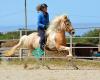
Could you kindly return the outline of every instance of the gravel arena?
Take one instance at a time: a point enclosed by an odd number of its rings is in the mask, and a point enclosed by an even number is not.
[[[0,80],[100,80],[100,69],[95,68],[95,69],[92,67],[80,67],[80,68],[79,70],[75,70],[70,68],[71,69],[66,69],[62,68],[62,69],[57,66],[55,66],[51,65],[51,68],[53,69],[49,70],[44,67],[42,67],[38,69],[25,69],[24,70],[23,65],[14,65],[16,64],[11,65],[11,63],[9,66],[7,62],[2,62],[0,65],[0,72],[1,72],[0,76]]]

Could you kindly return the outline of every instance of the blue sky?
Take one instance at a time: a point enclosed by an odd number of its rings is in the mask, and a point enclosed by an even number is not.
[[[88,24],[93,23],[91,24],[96,23],[100,23],[100,0],[27,0],[27,6],[28,22],[28,28],[35,29],[36,29],[37,16],[36,7],[38,4],[43,3],[48,3],[46,4],[50,7],[48,7],[48,11],[50,16],[50,20],[52,20],[55,16],[63,14],[67,14],[73,25],[74,27],[78,27],[73,24],[87,23]],[[24,28],[24,0],[0,0],[0,32],[6,31],[10,31],[15,30],[19,28]],[[78,35],[81,32],[77,32]],[[82,29],[83,33],[85,32]],[[92,25],[90,26],[94,26],[96,25]]]

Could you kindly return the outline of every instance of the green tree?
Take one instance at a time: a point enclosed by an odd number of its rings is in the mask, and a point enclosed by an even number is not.
[[[1,40],[4,39],[18,39],[19,37],[19,32],[17,31],[18,32],[14,31],[16,32],[9,32],[2,34],[0,34],[0,38]]]
[[[100,31],[100,29],[94,29],[92,30],[91,30],[83,35],[83,37],[99,37]],[[87,43],[98,44],[99,42],[99,38],[86,38],[82,41],[85,43]]]

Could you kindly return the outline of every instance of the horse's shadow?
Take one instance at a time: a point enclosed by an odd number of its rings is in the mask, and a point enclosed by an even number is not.
[[[35,59],[37,62],[38,65],[37,66],[33,66],[34,67],[28,68],[29,70],[46,69],[46,70],[78,70],[79,68],[77,67],[77,65],[75,64],[75,59],[71,57],[66,57],[67,55],[66,55],[66,52],[68,54],[68,51],[58,51],[56,48],[51,49],[46,46],[44,48],[46,49],[43,50],[45,51],[45,54],[42,59],[42,57],[40,59]],[[57,59],[58,56],[58,59],[60,58],[60,60],[63,60],[63,59],[61,59],[62,56],[62,58],[65,57],[64,59],[66,59],[66,63],[65,63],[66,64],[64,68],[57,69],[57,68],[55,69],[54,67],[51,67],[52,66],[47,64],[45,59],[46,59],[50,61],[51,60]],[[27,69],[28,65],[26,64],[24,65],[24,69]],[[69,68],[68,68],[69,65]],[[46,57],[48,57],[46,58]],[[56,58],[55,57],[56,57]],[[66,63],[67,63],[67,64]]]

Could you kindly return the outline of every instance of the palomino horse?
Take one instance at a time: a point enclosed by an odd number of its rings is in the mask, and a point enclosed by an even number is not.
[[[66,43],[65,32],[69,32],[72,36],[74,34],[74,30],[69,19],[68,19],[66,15],[62,15],[60,16],[59,16],[53,19],[50,24],[46,32],[47,39],[46,46],[48,46],[50,49],[55,48],[58,50],[68,50],[69,51],[69,55],[67,56],[72,56],[72,54],[70,48],[71,47],[66,47]],[[25,35],[20,38],[20,39],[18,44],[16,45],[10,50],[6,52],[5,56],[9,56],[13,55],[16,49],[20,47],[28,48],[31,54],[33,49],[34,50],[36,48],[40,47],[39,43],[40,37],[39,37],[37,32],[34,32],[28,35],[29,36]]]
[[[70,21],[66,15],[63,15],[59,16],[53,19],[50,23],[48,28],[46,32],[47,39],[46,46],[52,50],[54,48],[55,48],[59,51],[60,50],[65,50],[69,51],[69,52],[68,56],[72,56],[71,50],[70,47],[66,47],[66,41],[65,32],[69,32],[72,36],[74,34],[74,30],[72,26]],[[14,54],[14,53],[17,48],[23,46],[21,47],[25,47],[29,49],[29,50],[31,54],[33,49],[34,50],[36,48],[40,47],[39,43],[40,37],[39,37],[37,32],[34,32],[34,33],[27,35],[29,36],[25,35],[20,38],[20,39],[19,43],[16,45],[9,51],[4,55],[9,56],[10,56]]]
[[[71,50],[70,47],[66,47],[66,42],[67,44],[66,39],[65,32],[68,32],[72,35],[75,33],[70,21],[67,17],[66,15],[64,15],[56,17],[54,20],[52,20],[46,33],[47,37],[47,41],[46,46],[51,49],[55,48],[59,51],[61,51],[65,50],[69,51],[69,54],[66,56],[72,56]]]

